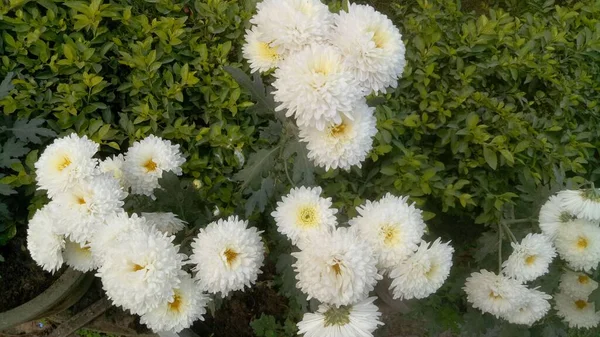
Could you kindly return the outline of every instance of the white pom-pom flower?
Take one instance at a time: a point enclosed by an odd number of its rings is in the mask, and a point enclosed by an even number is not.
[[[348,12],[341,11],[334,17],[334,28],[331,35],[331,43],[340,49],[344,57],[344,65],[353,72],[354,76],[358,79],[367,92],[377,92],[384,91],[386,87],[396,87],[398,78],[402,75],[405,65],[405,46],[402,40],[402,36],[391,20],[384,15],[376,11],[373,7],[366,5],[350,4]]]
[[[35,164],[37,184],[40,189],[47,190],[49,196],[52,197],[58,193],[66,191],[72,184],[77,183],[89,177],[96,171],[97,160],[92,158],[97,152],[99,145],[93,141],[89,140],[86,136],[80,137],[73,133],[73,134],[56,140],[44,150]]]
[[[571,297],[563,293],[559,293],[554,296],[555,302],[555,308],[559,317],[562,317],[569,327],[574,328],[592,328],[597,326],[600,322],[600,314],[595,311],[595,304],[587,301],[587,298]]]
[[[557,236],[558,230],[568,223],[577,218],[565,208],[563,200],[560,195],[555,195],[550,197],[546,203],[541,208],[539,216],[539,226],[543,233],[553,240]]]
[[[435,241],[431,245],[423,240],[417,251],[411,256],[399,264],[391,271],[390,276],[393,280],[391,286],[393,293],[393,298],[408,299],[416,298],[419,299],[424,298],[432,294],[440,288],[448,277],[452,264],[452,254],[455,250],[447,243],[443,243],[439,238]]]
[[[153,309],[147,312],[140,317],[140,321],[154,331],[159,332],[169,331],[177,333],[184,329],[189,327],[198,319],[203,320],[203,316],[206,312],[206,306],[209,299],[199,288],[189,274],[182,272],[180,276],[180,282],[178,286],[174,291],[173,299],[165,301]]]
[[[261,30],[256,27],[252,27],[250,30],[246,30],[245,40],[246,42],[242,48],[244,58],[249,62],[252,72],[264,72],[277,67],[280,61],[285,57],[282,53],[283,49],[272,44],[272,41],[268,40],[262,32]]]
[[[555,241],[556,250],[565,261],[574,269],[588,271],[595,269],[600,261],[600,228],[595,224],[583,219],[578,219],[572,221],[559,230],[558,234]]]
[[[173,145],[170,141],[151,135],[144,139],[136,142],[130,147],[125,155],[124,172],[125,176],[125,180],[131,187],[131,193],[153,196],[153,190],[159,187],[159,179],[165,171],[174,173],[178,175],[182,174],[181,166],[185,161],[179,149],[179,144]]]
[[[474,272],[467,279],[463,289],[467,295],[467,299],[474,307],[484,312],[490,313],[498,318],[504,316],[521,307],[525,301],[528,289],[517,281],[513,279],[484,270],[480,270],[480,272]]]
[[[528,289],[523,302],[517,309],[509,312],[502,317],[509,322],[515,324],[527,325],[530,326],[545,316],[551,307],[549,300],[553,297],[545,293],[534,289]]]
[[[176,214],[169,212],[160,212],[148,213],[142,212],[141,214],[147,221],[149,225],[154,226],[158,230],[166,234],[171,235],[175,234],[185,228],[186,222],[178,218]]]
[[[297,287],[307,294],[309,299],[314,297],[321,302],[337,306],[352,304],[367,297],[369,292],[373,290],[376,282],[382,278],[377,272],[376,259],[370,246],[356,231],[348,228],[338,228],[331,234],[309,238],[300,252],[291,253],[298,259],[293,266],[296,272]]]
[[[598,288],[598,283],[586,274],[581,272],[566,271],[565,273],[561,275],[559,286],[559,291],[571,297],[576,298],[587,298],[594,290]]]
[[[97,276],[101,278],[106,295],[112,300],[114,305],[121,306],[136,314],[142,314],[157,307],[162,303],[173,300],[174,294],[173,289],[179,286],[179,274],[185,255],[179,253],[179,247],[172,244],[173,236],[168,236],[155,230],[149,231],[136,230],[123,235],[119,243],[114,245],[102,262],[102,266],[98,270]]]
[[[563,199],[564,208],[571,213],[576,215],[578,217],[593,221],[600,220],[600,189],[590,188],[592,189],[580,190],[563,190],[557,194]]]
[[[262,33],[262,39],[269,42],[271,46],[276,47],[278,51],[285,54],[298,51],[308,44],[325,42],[332,26],[333,16],[326,5],[319,0],[265,0],[257,3],[257,14],[251,18],[250,22],[258,27]]]
[[[520,243],[512,243],[513,251],[509,257],[502,265],[504,273],[508,276],[523,282],[531,281],[542,275],[546,274],[549,270],[549,266],[556,254],[555,250],[551,242],[545,235],[529,233]]]
[[[80,271],[85,272],[98,268],[100,264],[93,256],[89,244],[82,244],[68,240],[67,240],[64,251],[64,255],[65,261],[69,266],[76,270]]]
[[[196,265],[194,269],[199,284],[202,290],[212,293],[220,292],[223,297],[233,291],[242,290],[254,283],[261,272],[260,268],[264,259],[264,246],[261,240],[260,233],[255,227],[248,227],[248,221],[238,220],[238,216],[231,216],[226,220],[220,219],[216,222],[212,222],[206,228],[202,228],[192,244],[193,253],[190,259]]]
[[[65,238],[55,226],[58,223],[60,215],[60,209],[52,202],[36,212],[29,222],[27,232],[27,247],[33,260],[46,271],[53,272],[57,271],[62,265],[64,260],[62,251],[65,247]]]
[[[136,232],[151,232],[152,229],[145,219],[134,214],[130,217],[126,212],[122,211],[107,216],[101,224],[97,228],[90,242],[90,249],[95,259],[101,262],[114,250],[127,245],[126,241]]]
[[[114,156],[105,158],[104,160],[99,162],[98,168],[100,172],[110,174],[119,182],[120,186],[124,188],[129,188],[125,180],[123,169],[124,164],[125,160],[122,154],[119,154]]]
[[[425,225],[420,210],[414,207],[414,204],[407,204],[408,197],[396,197],[389,193],[377,202],[368,201],[356,209],[359,215],[349,221],[350,225],[358,230],[362,238],[372,246],[378,259],[379,267],[386,270],[392,268],[413,253],[417,248],[425,229]]]
[[[352,118],[345,116],[341,116],[341,123],[327,123],[322,130],[313,126],[304,126],[300,127],[299,136],[302,141],[307,143],[308,154],[308,158],[314,162],[316,166],[324,167],[326,170],[340,168],[348,171],[353,165],[360,167],[362,163],[372,148],[373,138],[377,132],[376,125],[376,119],[373,113],[374,108],[368,106],[364,100],[358,100],[351,113]]]
[[[348,337],[353,336],[368,337],[372,337],[375,330],[384,323],[379,320],[381,314],[374,302],[376,298],[370,297],[353,305],[336,307],[326,304],[320,304],[316,313],[306,313],[301,321],[297,324],[299,331],[304,337]]]
[[[322,190],[320,186],[311,188],[303,187],[293,189],[277,203],[277,207],[275,211],[271,213],[276,222],[278,231],[287,236],[294,245],[312,235],[325,234],[330,232],[337,226],[337,221],[335,215],[338,209],[332,208],[331,198],[325,198],[321,197]]]
[[[341,124],[343,115],[350,118],[357,101],[363,97],[361,90],[350,72],[346,71],[342,63],[344,58],[334,47],[325,45],[313,44],[288,57],[280,63],[280,67],[273,73],[276,78],[273,84],[275,101],[281,103],[277,106],[276,111],[287,110],[286,117],[295,116],[298,126],[313,126],[320,130],[331,124]]]

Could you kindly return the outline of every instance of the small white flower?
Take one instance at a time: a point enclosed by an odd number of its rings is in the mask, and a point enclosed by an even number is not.
[[[346,71],[343,65],[343,56],[333,46],[314,44],[292,54],[280,63],[280,67],[273,73],[276,79],[273,84],[275,101],[280,103],[275,110],[279,111],[285,109],[287,117],[295,116],[298,126],[313,126],[322,131],[330,123],[339,124],[343,122],[342,115],[352,119],[352,112],[355,107],[355,102],[363,97],[361,90],[350,72]]]
[[[595,269],[600,261],[600,227],[583,219],[578,219],[572,221],[561,228],[559,231],[555,241],[556,250],[565,261],[574,269],[588,271]]]
[[[123,167],[125,160],[122,154],[119,154],[114,156],[105,158],[104,160],[99,162],[98,168],[100,172],[105,173],[109,173],[119,182],[120,186],[124,188],[129,188],[125,180],[123,169]]]
[[[519,324],[531,326],[531,325],[545,316],[549,310],[551,306],[548,300],[549,300],[553,297],[541,291],[533,289],[528,289],[528,291],[525,295],[524,302],[515,310],[509,312],[502,317],[509,322],[515,324]]]
[[[566,210],[580,218],[582,218],[593,221],[600,220],[600,189],[588,189],[584,190],[563,190],[557,194],[563,199],[563,203]]]
[[[145,219],[134,214],[130,217],[126,212],[122,211],[107,216],[101,224],[97,228],[90,242],[90,249],[95,259],[101,262],[106,257],[114,250],[127,245],[127,242],[123,241],[130,238],[136,232],[151,232],[152,229]]]
[[[97,160],[92,158],[97,152],[99,145],[93,141],[89,140],[86,136],[80,137],[74,133],[56,140],[44,150],[35,164],[37,185],[41,189],[47,190],[49,196],[52,197],[58,193],[66,191],[73,183],[77,183],[87,178],[93,174],[96,168]]]
[[[373,138],[377,132],[376,125],[376,119],[373,114],[374,108],[369,107],[364,99],[357,101],[351,113],[352,118],[345,116],[341,116],[341,123],[327,123],[322,130],[313,126],[301,126],[299,136],[302,141],[307,143],[308,154],[308,158],[314,162],[316,166],[324,167],[326,170],[340,168],[348,171],[353,165],[360,167],[362,163],[372,148]]]
[[[337,209],[331,207],[332,205],[331,198],[325,198],[321,197],[322,190],[321,187],[308,188],[303,186],[299,188],[293,188],[288,195],[284,196],[280,202],[277,202],[277,207],[275,211],[271,213],[276,222],[278,231],[286,236],[295,244],[311,235],[317,235],[331,232],[337,226],[337,221],[335,216]]]
[[[527,297],[528,289],[517,281],[513,279],[484,270],[480,270],[480,272],[474,272],[467,279],[463,289],[467,295],[467,299],[474,307],[484,312],[490,313],[498,318],[509,314],[514,311],[522,307]]]
[[[249,62],[252,72],[264,72],[277,67],[279,63],[285,56],[282,54],[283,48],[272,45],[272,41],[267,39],[261,31],[257,27],[253,27],[249,30],[246,30],[245,42],[246,42],[242,48],[244,58]]]
[[[513,251],[507,260],[502,264],[504,273],[508,276],[522,282],[531,281],[547,273],[549,269],[549,266],[556,254],[555,250],[550,241],[544,234],[534,234],[530,233],[519,243],[512,243]]]
[[[147,312],[140,317],[140,321],[155,332],[166,331],[177,333],[184,329],[189,327],[198,319],[203,320],[203,316],[206,312],[206,306],[208,301],[208,297],[202,293],[189,274],[182,272],[180,276],[180,281],[179,286],[175,289],[173,298],[162,303],[157,307]]]
[[[393,280],[391,286],[393,289],[393,298],[408,299],[416,298],[419,299],[429,296],[440,288],[449,275],[452,264],[452,254],[454,250],[448,243],[444,243],[438,238],[430,247],[429,243],[422,241],[418,250],[412,255],[398,265],[391,271],[390,276]]]
[[[95,269],[99,267],[99,263],[93,256],[90,249],[89,244],[82,244],[68,240],[67,241],[65,247],[64,253],[65,261],[68,265],[74,269],[79,271],[86,272]]]
[[[159,179],[165,171],[174,173],[178,175],[182,174],[181,165],[186,162],[179,149],[179,144],[172,145],[170,141],[151,135],[144,139],[136,142],[130,147],[125,155],[124,172],[125,176],[125,180],[131,187],[131,193],[153,196],[153,190],[159,187]]]
[[[264,247],[260,236],[262,232],[253,227],[247,228],[249,222],[242,220],[238,220],[238,216],[231,216],[226,220],[220,219],[216,222],[212,222],[206,228],[202,228],[192,244],[193,253],[190,259],[196,265],[194,270],[201,289],[213,294],[219,292],[224,296],[233,291],[242,290],[254,283],[261,272],[260,268],[264,259]]]
[[[539,216],[539,224],[542,232],[550,238],[555,239],[559,229],[572,220],[577,218],[565,208],[563,198],[559,195],[555,195],[550,197],[546,203],[541,208]]]
[[[386,270],[392,268],[410,255],[417,249],[425,230],[425,225],[420,210],[414,207],[414,204],[408,204],[408,197],[396,197],[389,193],[377,202],[368,201],[363,205],[356,208],[359,215],[349,221],[350,225],[358,230],[362,238],[372,246],[378,259],[379,267]]]
[[[169,212],[162,212],[146,213],[142,212],[141,214],[147,221],[149,225],[154,226],[158,230],[164,233],[169,235],[173,235],[185,228],[186,222],[178,218],[176,214]]]
[[[29,222],[27,232],[27,247],[33,260],[43,269],[50,272],[56,272],[62,265],[64,260],[62,251],[65,247],[65,240],[64,235],[60,234],[55,226],[59,220],[60,214],[60,209],[52,202],[36,212]]]
[[[558,316],[563,318],[570,328],[592,328],[597,326],[600,322],[600,314],[596,312],[594,303],[588,302],[586,298],[571,297],[562,293],[554,295],[555,303],[555,307]]]
[[[310,237],[300,252],[292,253],[298,260],[293,266],[297,272],[296,279],[298,280],[297,287],[308,295],[308,299],[315,298],[321,302],[336,306],[352,304],[367,297],[369,292],[373,290],[376,282],[382,278],[377,272],[376,265],[376,259],[369,245],[354,230],[347,228],[337,228],[332,234]]]
[[[299,331],[304,337],[372,337],[375,330],[384,323],[379,320],[381,314],[374,302],[376,298],[371,297],[353,305],[336,307],[326,304],[320,304],[317,313],[305,313],[302,321],[297,324]]]
[[[565,273],[561,275],[559,287],[560,292],[574,298],[587,298],[594,290],[598,288],[598,283],[586,274],[581,272],[566,271]]]
[[[340,11],[334,18],[334,28],[331,34],[331,43],[340,49],[344,57],[345,66],[352,71],[354,75],[361,83],[368,93],[384,91],[386,87],[396,87],[398,78],[402,75],[405,65],[405,46],[402,40],[402,36],[391,20],[368,5],[350,4],[348,12]]]

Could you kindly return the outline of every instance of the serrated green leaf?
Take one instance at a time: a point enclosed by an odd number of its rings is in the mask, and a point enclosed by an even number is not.
[[[250,92],[251,96],[257,103],[255,108],[259,114],[270,113],[275,113],[275,103],[271,94],[268,94],[259,73],[253,73],[253,80],[246,73],[239,69],[231,66],[225,66],[224,68],[236,81],[239,85]]]
[[[256,186],[257,189],[262,180],[263,174],[271,170],[274,163],[274,158],[276,153],[279,149],[279,147],[275,147],[271,149],[263,149],[251,154],[243,169],[236,173],[233,177],[235,181],[243,182],[240,188],[243,192],[248,186]]]
[[[14,72],[8,72],[0,84],[0,99],[1,99],[8,95],[11,90],[14,89],[14,85],[12,83],[12,79],[14,75]]]
[[[57,135],[53,130],[41,127],[39,126],[46,122],[44,119],[39,118],[35,118],[28,121],[25,119],[20,119],[16,121],[12,128],[10,129],[16,138],[26,143],[29,142],[36,144],[41,144],[43,140],[39,137],[54,137]]]
[[[275,183],[272,177],[268,176],[269,177],[264,178],[262,182],[259,190],[250,192],[250,196],[247,200],[245,206],[245,216],[249,217],[257,208],[259,212],[263,212],[270,198],[272,197],[275,185]]]
[[[18,157],[19,158],[29,152],[29,150],[24,143],[18,141],[14,138],[10,138],[1,146],[0,151],[0,167],[10,168],[12,164],[19,163]]]

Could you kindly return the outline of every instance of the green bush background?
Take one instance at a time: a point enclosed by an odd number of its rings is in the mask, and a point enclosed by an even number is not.
[[[4,110],[0,127],[0,244],[24,229],[28,215],[46,201],[44,194],[35,191],[33,165],[41,149],[56,136],[76,132],[102,144],[102,157],[125,150],[134,141],[152,133],[180,144],[187,158],[184,181],[195,179],[197,207],[210,219],[218,208],[220,216],[232,214],[247,215],[253,224],[266,230],[271,257],[278,270],[274,286],[291,299],[289,321],[297,320],[308,304],[294,287],[288,244],[275,231],[269,215],[277,198],[294,184],[313,183],[321,185],[345,217],[354,216],[354,206],[389,192],[409,196],[425,211],[431,233],[452,241],[457,250],[451,280],[435,295],[414,305],[414,319],[425,319],[432,335],[445,330],[476,336],[491,328],[506,336],[563,336],[568,330],[552,315],[531,329],[520,329],[469,309],[460,289],[468,272],[482,268],[496,269],[493,229],[501,219],[536,216],[537,208],[550,191],[565,183],[600,182],[600,106],[600,1],[489,1],[411,0],[401,1],[375,0],[369,2],[391,17],[401,31],[407,47],[407,67],[397,89],[368,100],[377,107],[378,130],[373,151],[360,170],[326,172],[313,168],[303,157],[306,151],[293,138],[293,129],[274,116],[260,96],[241,87],[224,66],[250,71],[240,55],[244,32],[255,5],[253,0],[140,1],[8,1],[0,3],[0,79],[13,72],[12,80],[0,84],[0,107]],[[252,324],[258,335],[293,335],[293,326],[266,316]],[[536,227],[532,222],[511,228],[519,237]],[[550,292],[557,284],[554,276],[539,284]],[[333,11],[340,8],[340,1],[328,1]]]

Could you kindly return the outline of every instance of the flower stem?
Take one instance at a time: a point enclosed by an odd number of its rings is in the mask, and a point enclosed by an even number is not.
[[[518,242],[515,236],[510,229],[506,223],[502,222],[502,224],[504,227],[511,241],[516,243]]]
[[[536,220],[533,218],[524,218],[522,219],[516,219],[500,221],[503,223],[507,225],[513,224],[526,223],[530,223]]]
[[[498,227],[498,275],[500,275],[502,268],[502,228],[499,222]]]

